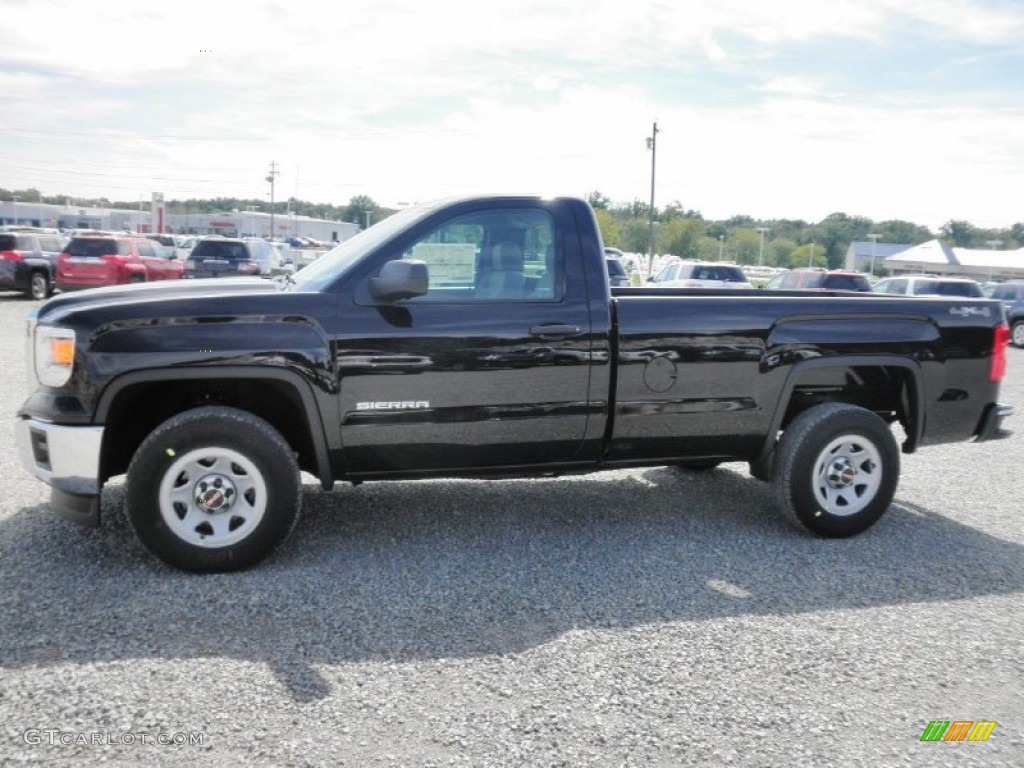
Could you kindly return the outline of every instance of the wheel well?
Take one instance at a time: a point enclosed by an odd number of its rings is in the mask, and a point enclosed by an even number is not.
[[[801,373],[794,384],[780,428],[784,430],[799,414],[816,405],[829,402],[843,402],[870,410],[889,423],[899,422],[907,436],[909,447],[913,448],[917,402],[914,378],[911,370],[897,366],[871,365],[867,366],[843,366],[814,368]]]
[[[318,475],[309,418],[303,408],[301,397],[294,387],[283,381],[256,379],[190,379],[139,383],[127,386],[116,395],[108,410],[105,424],[107,436],[117,435],[117,440],[105,439],[101,459],[101,481],[125,472],[132,457],[145,437],[160,424],[178,413],[205,405],[222,405],[235,407],[261,417],[278,430],[296,454],[300,469]]]

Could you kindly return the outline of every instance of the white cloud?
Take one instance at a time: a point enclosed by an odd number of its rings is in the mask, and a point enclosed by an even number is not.
[[[171,196],[261,195],[270,159],[282,164],[279,196],[293,194],[297,166],[302,197],[339,202],[364,191],[386,202],[486,189],[528,189],[581,194],[596,188],[620,201],[648,195],[650,155],[643,145],[653,119],[659,119],[658,201],[678,200],[711,216],[752,215],[815,218],[834,211],[913,219],[934,226],[951,217],[1006,224],[1021,218],[1010,183],[1024,172],[1019,65],[1013,42],[1024,32],[1024,10],[1008,2],[894,0],[647,2],[536,0],[400,2],[331,6],[299,0],[238,6],[189,0],[153,7],[122,3],[33,2],[5,8],[4,27],[19,29],[0,52],[0,86],[8,97],[8,141],[0,147],[0,186],[36,186],[52,192],[133,197],[160,187]],[[912,34],[918,39],[957,40],[957,53],[1006,56],[1007,83],[989,79],[967,94],[890,90],[886,73],[876,74],[866,97],[825,71],[833,64],[823,50],[866,52],[858,69],[870,73],[872,55]],[[947,62],[921,57],[940,74]]]

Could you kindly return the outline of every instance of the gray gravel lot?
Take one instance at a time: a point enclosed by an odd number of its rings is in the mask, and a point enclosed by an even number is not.
[[[247,573],[200,577],[173,572],[140,550],[122,517],[120,483],[104,491],[104,527],[89,531],[55,519],[47,510],[48,489],[21,470],[13,443],[13,415],[26,395],[22,320],[34,303],[0,293],[0,461],[4,492],[0,509],[0,764],[289,766],[452,765],[1024,766],[1024,525],[1013,478],[1024,463],[1024,438],[932,448],[904,459],[904,476],[893,507],[874,529],[850,541],[821,541],[794,531],[771,511],[767,489],[737,463],[700,475],[659,467],[561,479],[374,483],[323,494],[308,477],[299,528],[273,559]],[[925,725],[935,719],[999,721],[988,743],[920,743]],[[1012,349],[1003,400],[1024,408],[1024,351]],[[200,734],[203,744],[163,745],[156,740]]]

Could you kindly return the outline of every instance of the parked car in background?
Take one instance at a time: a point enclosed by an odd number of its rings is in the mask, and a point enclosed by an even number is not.
[[[984,296],[981,286],[975,281],[968,278],[942,277],[932,276],[909,275],[886,278],[875,284],[873,290],[878,293],[914,296],[942,296],[972,298],[980,298]]]
[[[195,245],[199,239],[197,236],[181,236],[178,240],[178,244],[175,250],[177,258],[183,261],[187,259]]]
[[[751,289],[753,287],[739,266],[714,262],[678,261],[667,265],[650,281],[659,287]]]
[[[767,290],[842,290],[864,292],[869,292],[873,289],[866,276],[861,273],[838,270],[830,270],[808,268],[790,270],[781,274],[770,280],[763,286]]]
[[[172,255],[162,254],[157,250],[162,247],[145,237],[126,235],[88,235],[72,238],[58,258],[56,285],[63,291],[114,285],[182,278],[183,265]]]
[[[774,267],[749,265],[742,268],[748,280],[754,288],[760,288],[777,275],[784,271]]]
[[[20,231],[14,228],[8,228],[0,234],[0,290],[18,290],[33,299],[45,299],[54,292],[57,261],[64,244],[62,238],[57,234],[29,231]]]
[[[1006,314],[1006,320],[1010,327],[1010,335],[1013,345],[1017,347],[1024,347],[1024,281],[1010,281],[994,286],[989,297],[1002,301]]]
[[[186,278],[211,278],[224,276],[269,275],[280,267],[281,258],[279,252],[267,241],[257,238],[227,238],[216,236],[211,236],[200,239],[185,262],[184,267]]]
[[[151,233],[144,236],[160,246],[157,248],[158,255],[170,258],[177,258],[177,249],[178,241],[172,234]]]
[[[604,251],[606,259],[606,266],[609,278],[609,284],[614,287],[627,286],[631,285],[630,279],[622,260],[623,254],[619,249],[609,247],[605,247]]]

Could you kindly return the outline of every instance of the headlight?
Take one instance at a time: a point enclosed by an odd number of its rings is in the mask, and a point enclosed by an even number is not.
[[[67,383],[71,375],[75,352],[75,332],[69,329],[45,326],[37,326],[35,330],[34,355],[35,370],[39,381],[44,385],[52,387],[60,387]]]

